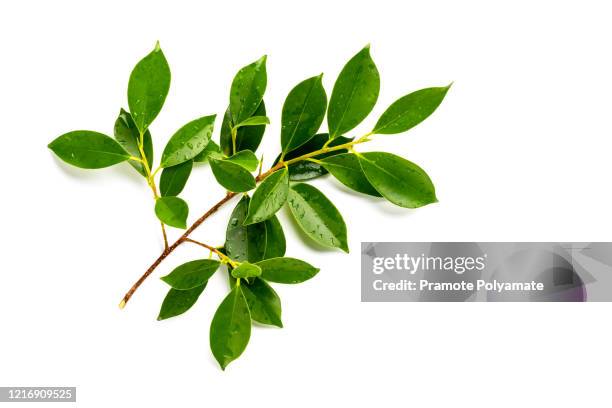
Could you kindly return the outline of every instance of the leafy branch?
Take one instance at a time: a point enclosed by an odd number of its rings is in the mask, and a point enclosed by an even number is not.
[[[149,127],[161,110],[170,87],[170,69],[158,42],[154,49],[135,66],[128,83],[128,111],[121,109],[114,127],[114,138],[93,131],[79,130],[63,134],[49,144],[50,149],[65,162],[86,169],[104,168],[126,161],[145,178],[155,201],[154,211],[161,225],[165,249],[125,294],[120,304],[122,309],[138,288],[177,247],[188,241],[209,252],[208,257],[181,264],[161,279],[170,286],[159,313],[159,321],[182,314],[195,304],[213,274],[225,264],[231,289],[213,316],[210,331],[210,345],[213,354],[223,369],[242,354],[250,338],[252,321],[282,327],[280,299],[269,283],[293,284],[303,282],[315,276],[320,270],[301,260],[285,256],[286,240],[276,212],[286,205],[304,233],[321,246],[349,251],[346,226],[340,212],[322,192],[305,181],[329,174],[348,188],[367,195],[383,198],[401,207],[417,208],[437,201],[433,184],[423,169],[406,159],[388,152],[356,152],[355,147],[372,140],[373,135],[402,133],[419,124],[435,111],[444,98],[450,86],[424,89],[405,95],[393,103],[381,116],[372,130],[355,139],[345,136],[368,116],[378,99],[381,78],[366,46],[350,59],[337,78],[328,103],[321,74],[302,81],[290,91],[283,105],[281,118],[280,153],[269,169],[262,173],[263,158],[254,155],[270,122],[263,99],[267,83],[266,56],[240,69],[231,84],[229,105],[223,117],[218,144],[211,139],[216,115],[202,116],[184,125],[171,136],[162,153],[159,166],[154,170],[153,143]],[[180,196],[195,165],[207,161],[216,181],[227,190],[227,194],[188,227],[189,206]],[[241,197],[230,216],[223,246],[215,246],[192,239],[191,233],[235,196]],[[186,230],[172,244],[168,243],[166,226]],[[326,116],[328,133],[318,133]]]

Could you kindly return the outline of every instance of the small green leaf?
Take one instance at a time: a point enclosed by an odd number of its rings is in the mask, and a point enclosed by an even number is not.
[[[138,146],[140,135],[139,131],[130,114],[122,108],[118,117],[115,122],[114,129],[114,138],[129,154],[135,157],[142,158],[142,155]],[[143,150],[150,167],[153,163],[153,146],[150,132],[147,130],[143,136]],[[148,177],[143,163],[131,159],[128,163],[143,176]]]
[[[343,184],[349,188],[356,191],[373,196],[381,197],[381,195],[370,183],[363,172],[358,157],[354,154],[346,153],[326,158],[322,161],[322,165],[338,180]]]
[[[161,278],[165,282],[175,289],[180,290],[188,290],[205,284],[218,268],[220,266],[220,262],[212,259],[201,259],[188,262],[181,265],[176,268],[169,274]]]
[[[225,160],[239,165],[251,172],[256,170],[259,164],[259,160],[252,151],[248,150],[243,150],[226,159]]]
[[[358,155],[360,163],[365,175],[374,188],[388,200],[396,205],[407,208],[417,208],[437,201],[434,185],[427,174],[417,165],[407,160],[393,154],[384,152],[366,152]]]
[[[288,201],[291,212],[297,222],[307,235],[315,241],[325,246],[339,248],[348,253],[347,233],[346,226],[339,211],[324,194],[314,187],[308,184],[300,183],[291,187],[289,192]]]
[[[87,169],[97,169],[107,167],[130,159],[130,154],[124,150],[118,142],[108,136],[97,132],[81,130],[79,131],[73,131],[60,136],[50,143],[48,146],[60,159],[74,166]]]
[[[194,162],[204,162],[208,161],[209,157],[218,158],[216,159],[221,159],[223,156],[220,151],[220,147],[211,139],[204,149],[196,156],[193,159]]]
[[[210,115],[191,121],[179,129],[171,138],[168,142],[162,154],[161,167],[171,167],[192,159],[205,149],[210,141],[216,115]]]
[[[322,85],[322,74],[305,80],[291,90],[284,103],[282,113],[281,144],[283,153],[286,153],[302,145],[310,139],[318,130],[323,120],[327,106],[327,97],[324,89]]]
[[[248,215],[244,223],[245,225],[257,223],[264,221],[272,217],[283,206],[287,199],[289,187],[288,169],[284,168],[273,173],[262,182],[255,191],[250,202]]]
[[[238,203],[231,214],[226,231],[226,239],[225,246],[227,254],[231,259],[241,262],[245,261],[254,262],[269,258],[284,256],[286,248],[286,242],[282,227],[276,216],[274,216],[264,222],[245,226],[243,224],[246,217],[250,201],[249,197],[245,195]]]
[[[250,278],[259,276],[263,273],[260,267],[254,264],[247,262],[243,262],[231,271],[231,275],[235,278]]]
[[[330,135],[332,139],[349,131],[354,128],[366,118],[373,108],[377,100],[380,88],[380,80],[378,71],[370,55],[370,49],[369,44],[353,57],[344,67],[335,83],[330,100],[327,119]]]
[[[183,189],[191,173],[193,165],[193,160],[189,160],[187,161],[175,166],[163,169],[160,178],[160,192],[162,196],[178,196]]]
[[[251,318],[247,302],[240,286],[235,286],[221,303],[212,320],[210,330],[210,346],[213,354],[223,370],[224,370],[229,363],[236,359],[242,354],[246,347],[250,338],[251,328]]]
[[[250,126],[238,128],[236,138],[236,151],[249,150],[255,152],[261,142],[266,126],[264,125],[257,126]],[[221,149],[226,156],[231,156],[233,153],[231,130],[231,116],[229,106],[223,118],[220,135],[220,143]],[[262,100],[258,108],[253,114],[253,116],[266,116],[266,110],[264,101]]]
[[[272,282],[288,284],[294,284],[303,282],[312,278],[319,272],[319,269],[301,260],[288,257],[281,257],[277,258],[273,258],[261,261],[254,264],[261,268],[262,273],[261,278]]]
[[[254,126],[265,125],[270,124],[270,119],[266,116],[251,116],[235,126],[235,128],[238,128],[248,126]]]
[[[258,60],[240,69],[234,78],[231,86],[230,97],[230,109],[232,121],[234,125],[238,124],[251,117],[261,103],[267,85],[266,62],[266,57],[265,55]]]
[[[420,123],[432,114],[436,110],[443,100],[450,86],[444,87],[435,87],[423,89],[404,96],[393,103],[382,115],[376,124],[372,133],[383,134],[394,134],[404,132],[412,128]]]
[[[129,108],[135,123],[141,134],[144,133],[160,112],[169,90],[171,77],[170,70],[166,59],[158,43],[157,43],[154,50],[141,60],[135,67],[130,76],[128,87],[128,102]]]
[[[255,179],[250,172],[243,167],[230,161],[210,158],[209,161],[213,174],[221,186],[232,192],[246,192],[256,187]]]
[[[169,197],[162,197],[157,199],[155,205],[155,212],[159,220],[165,224],[174,227],[182,229],[186,229],[186,220],[189,212],[187,203],[183,200],[177,197],[167,196]]]
[[[163,320],[183,314],[195,304],[199,297],[206,287],[206,283],[202,285],[188,290],[179,290],[172,288],[169,290],[162,304],[157,320]]]
[[[253,278],[250,282],[242,281],[240,286],[247,301],[249,308],[252,320],[262,324],[273,325],[282,328],[283,326],[281,318],[282,311],[280,298],[270,285],[261,278]],[[237,280],[231,279],[233,288]]]

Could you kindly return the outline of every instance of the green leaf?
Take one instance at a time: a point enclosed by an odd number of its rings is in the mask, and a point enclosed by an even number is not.
[[[141,134],[144,133],[160,112],[169,90],[171,77],[169,66],[158,42],[154,50],[141,60],[135,67],[130,75],[128,87],[128,102],[129,108],[135,123]]]
[[[209,157],[218,158],[216,159],[221,159],[223,156],[220,151],[220,147],[211,139],[204,149],[196,156],[193,159],[194,162],[204,162],[208,161]]]
[[[332,139],[351,130],[364,120],[374,107],[378,97],[380,86],[380,80],[378,71],[370,55],[370,49],[369,44],[353,57],[344,67],[335,83],[330,100],[327,119],[329,132]]]
[[[272,217],[283,206],[287,199],[289,187],[288,169],[284,168],[273,173],[262,182],[255,191],[250,202],[248,215],[244,223],[247,225],[262,222]]]
[[[238,128],[236,138],[236,151],[249,150],[255,152],[257,149],[261,141],[266,128],[265,124],[257,126],[250,126]],[[231,130],[231,114],[228,106],[223,119],[220,135],[220,146],[224,154],[231,156],[233,153]],[[266,110],[264,101],[262,100],[258,108],[253,114],[253,116],[266,116]]]
[[[322,161],[322,165],[338,180],[350,189],[366,194],[378,197],[382,196],[370,183],[363,172],[358,157],[354,154],[346,153],[326,158]]]
[[[286,248],[286,242],[282,227],[276,216],[269,219],[264,222],[247,226],[243,225],[246,218],[250,200],[248,196],[243,196],[234,209],[230,217],[226,232],[226,239],[225,246],[227,254],[231,259],[241,262],[245,261],[254,262],[269,258],[284,256]]]
[[[243,167],[230,161],[210,158],[209,161],[213,174],[220,185],[232,192],[246,192],[256,187],[255,179],[250,172]]]
[[[171,167],[192,159],[205,149],[210,141],[216,115],[210,115],[191,121],[179,129],[171,138],[168,142],[162,154],[161,167]]]
[[[250,278],[259,276],[263,273],[260,267],[254,264],[247,262],[243,262],[231,271],[231,275],[235,278]]]
[[[284,103],[282,113],[281,144],[283,153],[286,153],[302,145],[310,139],[318,130],[323,120],[327,106],[327,97],[322,84],[322,74],[305,80],[291,90]]]
[[[172,288],[169,290],[162,304],[157,320],[163,320],[183,314],[195,304],[199,297],[206,287],[206,283],[202,285],[188,290],[179,290]]]
[[[175,289],[180,290],[188,290],[205,284],[218,268],[220,266],[220,262],[212,259],[201,259],[185,263],[177,267],[169,274],[161,278],[165,282]]]
[[[87,169],[95,169],[107,167],[130,159],[130,154],[124,150],[118,142],[108,136],[97,132],[81,130],[79,131],[73,131],[60,136],[51,142],[48,146],[60,159],[74,166]]]
[[[231,86],[230,97],[230,109],[233,126],[238,124],[251,117],[261,103],[267,85],[266,62],[266,57],[265,55],[258,60],[240,69],[234,78]]]
[[[174,227],[182,229],[186,229],[186,220],[189,212],[187,203],[183,200],[177,197],[167,196],[169,197],[162,197],[157,199],[155,205],[155,212],[159,220],[165,224]]]
[[[303,282],[312,278],[319,272],[319,269],[301,260],[288,257],[281,257],[277,258],[273,258],[261,261],[254,264],[261,268],[262,273],[260,278],[273,282],[287,284],[294,284]]]
[[[282,311],[280,298],[270,285],[261,278],[254,278],[250,282],[242,281],[240,286],[247,301],[249,308],[252,320],[262,324],[273,325],[282,328],[283,326],[281,318]],[[233,288],[237,280],[231,279]]]
[[[138,146],[140,135],[139,131],[130,114],[122,108],[118,117],[115,122],[114,129],[114,138],[129,154],[135,157],[142,158],[142,155]],[[143,136],[143,149],[149,166],[153,166],[153,146],[150,132],[147,130]],[[147,173],[142,162],[131,160],[128,163],[143,176],[147,178]]]
[[[399,206],[409,208],[417,208],[437,201],[434,185],[427,174],[417,165],[407,160],[393,154],[384,152],[366,152],[358,155],[360,164],[366,177],[375,189],[391,202]]]
[[[259,164],[259,160],[252,151],[248,150],[243,150],[226,159],[225,160],[239,165],[251,172],[256,170]]]
[[[254,126],[265,125],[270,124],[270,119],[266,116],[251,116],[235,126],[237,128],[248,126]]]
[[[210,346],[213,354],[223,370],[225,369],[228,364],[239,357],[246,348],[250,337],[251,329],[251,318],[247,302],[240,286],[235,286],[221,303],[212,320],[210,330]]]
[[[189,160],[185,162],[175,166],[163,169],[160,178],[160,192],[162,196],[178,196],[183,189],[191,173],[193,165],[193,160]]]
[[[394,134],[404,132],[412,128],[420,123],[432,114],[436,110],[443,100],[447,92],[451,85],[444,87],[435,87],[423,89],[404,96],[393,103],[382,115],[376,124],[372,133],[383,134]]]
[[[339,212],[333,204],[324,194],[314,187],[304,183],[300,183],[291,187],[289,192],[288,201],[291,212],[297,222],[307,235],[315,241],[325,246],[339,248],[348,253],[347,233],[346,226]]]

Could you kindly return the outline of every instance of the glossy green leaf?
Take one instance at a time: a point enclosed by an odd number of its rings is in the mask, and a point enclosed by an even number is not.
[[[265,124],[256,126],[249,126],[238,128],[236,138],[236,151],[249,150],[255,152],[260,144],[266,128]],[[224,154],[230,156],[234,153],[232,148],[231,125],[231,115],[230,115],[229,106],[223,118],[220,135],[220,147]],[[253,114],[253,116],[266,116],[266,110],[264,101],[262,100],[258,108]]]
[[[128,86],[128,103],[131,114],[140,133],[144,133],[149,126],[157,116],[161,110],[169,90],[171,77],[169,66],[158,42],[154,50],[141,60],[135,67],[130,76]]]
[[[189,160],[187,161],[175,166],[166,168],[163,169],[160,178],[160,192],[162,196],[178,196],[183,189],[191,173],[193,165],[193,160]]]
[[[243,150],[226,159],[225,160],[239,165],[251,172],[256,170],[259,164],[259,160],[253,152],[249,150]]]
[[[107,167],[130,159],[130,154],[122,148],[120,144],[108,136],[97,132],[81,130],[79,131],[73,131],[60,136],[50,143],[48,146],[60,159],[74,166],[87,169],[95,169]]]
[[[264,222],[250,225],[247,226],[243,225],[247,215],[250,199],[248,196],[243,196],[234,209],[230,217],[226,232],[226,237],[225,246],[227,255],[232,259],[241,262],[245,261],[254,262],[269,258],[284,256],[286,248],[286,242],[282,227],[276,216],[269,219]]]
[[[374,127],[373,133],[382,134],[394,134],[404,132],[419,124],[428,117],[436,110],[443,100],[450,86],[444,87],[435,87],[423,89],[404,96],[393,103],[382,115]]]
[[[157,199],[155,205],[155,212],[159,220],[165,224],[174,227],[182,229],[186,229],[186,220],[189,212],[187,203],[183,200],[177,197],[167,196],[169,197],[162,197]]]
[[[393,154],[384,152],[368,152],[359,154],[359,161],[366,177],[375,189],[391,202],[399,206],[409,208],[417,208],[437,201],[434,185],[427,174],[417,165],[407,160]]]
[[[188,290],[179,290],[172,288],[169,290],[162,304],[157,320],[163,320],[183,314],[195,304],[199,297],[206,287],[206,283],[202,285]]]
[[[263,273],[260,267],[254,264],[247,262],[242,262],[241,264],[231,270],[232,277],[237,278],[250,278],[259,276]]]
[[[261,278],[254,278],[247,282],[243,280],[240,286],[247,301],[249,308],[252,320],[262,324],[271,325],[283,328],[281,317],[282,311],[280,298],[270,285]],[[237,280],[231,279],[233,288]]]
[[[175,289],[182,290],[188,290],[205,284],[216,271],[220,265],[220,262],[212,259],[201,259],[185,263],[177,267],[169,274],[161,278],[165,282]]]
[[[235,126],[237,128],[248,126],[254,126],[265,125],[270,124],[270,119],[266,116],[251,116]]]
[[[303,282],[312,278],[319,272],[319,269],[301,260],[288,257],[281,257],[263,260],[255,264],[260,267],[262,272],[261,278],[273,282],[287,284],[294,284]]]
[[[204,162],[208,161],[209,157],[212,157],[220,160],[223,156],[220,151],[220,146],[211,139],[204,149],[196,156],[193,159],[194,162]]]
[[[297,222],[307,235],[315,241],[325,246],[339,248],[348,253],[347,233],[346,226],[341,215],[334,205],[324,194],[314,187],[308,184],[300,183],[291,187],[289,192],[288,201],[291,212]]]
[[[322,161],[322,165],[338,180],[350,189],[366,194],[378,197],[382,196],[370,183],[363,172],[358,157],[354,154],[346,153],[326,158]]]
[[[243,167],[230,161],[210,158],[209,161],[213,174],[220,185],[232,192],[246,192],[256,187],[255,179],[251,173]]]
[[[264,221],[272,217],[283,206],[287,199],[289,187],[288,169],[284,168],[273,173],[262,182],[255,191],[250,202],[248,214],[244,223],[245,225],[257,223]]]
[[[266,62],[266,57],[265,55],[258,60],[240,69],[234,78],[231,86],[230,97],[230,109],[232,121],[234,125],[238,124],[251,117],[261,103],[267,85]]]
[[[335,83],[330,100],[327,119],[329,132],[332,139],[351,130],[364,120],[373,108],[377,100],[380,88],[380,80],[378,71],[370,55],[370,49],[369,44],[353,57],[344,67]]]
[[[322,73],[321,75],[304,80],[291,90],[284,103],[282,113],[281,142],[282,152],[286,153],[302,145],[306,142],[317,132],[324,118],[327,106],[327,97],[322,84]]]
[[[222,302],[216,312],[212,320],[210,330],[210,346],[213,354],[223,370],[224,370],[229,363],[236,359],[242,354],[246,347],[250,338],[251,328],[251,318],[247,302],[240,286],[235,286]]]
[[[115,122],[114,129],[114,139],[132,156],[142,158],[142,155],[138,146],[140,135],[139,131],[130,114],[122,108],[118,117]],[[143,150],[149,166],[153,166],[153,146],[150,132],[147,130],[143,135]],[[143,163],[131,159],[128,163],[143,176],[148,177]]]
[[[192,159],[204,150],[210,141],[216,115],[210,115],[193,120],[182,127],[174,134],[168,142],[162,154],[161,167],[171,167]]]

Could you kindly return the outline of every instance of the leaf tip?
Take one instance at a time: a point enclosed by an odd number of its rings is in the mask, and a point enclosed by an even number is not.
[[[161,48],[159,40],[157,40],[153,51],[156,52],[157,52],[161,51]]]

